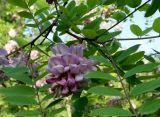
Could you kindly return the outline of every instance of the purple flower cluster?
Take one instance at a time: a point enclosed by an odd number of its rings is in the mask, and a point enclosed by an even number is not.
[[[49,58],[48,63],[47,70],[50,74],[46,79],[46,83],[51,84],[51,91],[58,96],[61,95],[66,96],[73,93],[77,91],[84,82],[85,80],[83,75],[88,71],[94,69],[96,64],[97,64],[95,61],[89,60],[83,57],[83,46],[81,45],[73,45],[69,47],[63,44],[58,44],[54,46],[53,46],[52,50],[55,55]]]

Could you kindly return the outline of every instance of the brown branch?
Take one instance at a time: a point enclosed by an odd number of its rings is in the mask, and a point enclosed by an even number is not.
[[[108,40],[105,42],[110,42],[114,40],[123,41],[137,40],[138,41],[143,40],[147,40],[151,39],[158,38],[160,37],[160,35],[158,35],[154,36],[142,37],[138,38],[140,37],[136,38],[116,38]]]
[[[85,41],[85,39],[74,34],[68,31],[65,32],[70,35],[80,41],[81,44],[83,41],[84,39]]]

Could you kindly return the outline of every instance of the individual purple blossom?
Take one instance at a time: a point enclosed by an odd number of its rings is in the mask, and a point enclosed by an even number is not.
[[[39,71],[37,69],[39,66],[40,65],[36,62],[32,62],[34,63],[28,64],[29,70],[30,68],[30,73],[29,74],[30,78],[37,78],[39,75]]]
[[[83,49],[84,49],[82,45],[73,45],[69,47],[65,45],[60,43],[52,47],[52,50],[54,54],[54,56],[50,57],[48,61],[47,71],[51,74],[46,77],[46,81],[47,83],[52,85],[51,89],[55,94],[59,96],[60,95],[66,96],[75,92],[79,89],[84,82],[85,80],[84,76],[83,76],[87,71],[92,70],[94,69],[97,62],[87,59],[84,57],[83,56]]]
[[[1,48],[0,49],[0,57],[5,57],[7,55],[7,51],[5,49]]]

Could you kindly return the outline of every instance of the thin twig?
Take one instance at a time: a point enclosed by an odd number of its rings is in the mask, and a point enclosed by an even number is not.
[[[42,107],[39,94],[37,89],[36,88],[36,92],[38,103],[39,107],[42,117],[45,117]]]
[[[160,37],[160,35],[156,35],[158,36],[150,36],[146,37],[134,38],[116,38],[108,40],[105,42],[110,42],[114,40],[123,41],[127,41],[134,40],[138,41],[143,40],[147,40],[151,39],[158,38]]]

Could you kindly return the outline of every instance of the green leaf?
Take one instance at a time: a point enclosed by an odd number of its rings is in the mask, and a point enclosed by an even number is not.
[[[44,0],[37,0],[36,5],[39,7],[37,8],[41,8],[48,7],[48,5],[46,1]]]
[[[31,6],[35,3],[36,3],[37,0],[29,0],[28,5]]]
[[[115,11],[111,17],[112,18],[118,21],[119,21],[125,18],[126,16],[127,15],[123,12],[119,11],[116,12]]]
[[[76,11],[79,16],[82,16],[87,13],[88,9],[88,7],[82,3],[78,6],[77,5],[77,10]]]
[[[157,63],[148,63],[150,64],[139,65],[133,68],[127,72],[125,73],[124,77],[127,78],[137,73],[143,72],[147,72],[151,71],[156,68],[159,64]]]
[[[40,93],[41,92],[44,92],[48,90],[51,86],[50,84],[45,84],[43,87],[39,88]]]
[[[116,2],[118,3],[116,3],[118,7],[120,7],[126,5],[126,0],[117,0]],[[108,0],[108,1],[109,1],[110,0]]]
[[[130,94],[134,96],[147,92],[152,91],[157,88],[160,87],[160,79],[156,79],[158,80],[154,80],[144,83],[138,85],[131,90]]]
[[[4,100],[9,103],[15,105],[37,105],[37,103],[35,99],[30,97],[26,97],[22,96],[23,97],[19,96],[7,96],[7,98],[6,96]]]
[[[49,94],[45,96],[42,100],[42,101],[46,101],[53,98],[53,94]]]
[[[64,100],[62,98],[58,98],[60,99],[55,100],[49,104],[46,108],[47,109],[53,106],[54,106]],[[52,97],[53,97],[53,96],[52,95]]]
[[[119,55],[117,59],[117,62],[119,62],[123,60],[129,56],[131,54],[137,51],[140,45],[135,45],[131,47],[126,50]]]
[[[109,5],[114,3],[115,2],[117,1],[115,0],[103,0],[105,1],[104,4],[105,5]],[[121,2],[122,2],[122,1],[121,0]]]
[[[142,52],[138,52],[134,54],[131,55],[125,59],[123,65],[126,64],[133,64],[137,62],[143,58],[144,57],[144,53],[145,53],[143,50]]]
[[[90,23],[83,28],[85,29],[94,30],[98,30],[101,22],[102,22],[102,18],[100,17],[101,18],[97,18]]]
[[[45,7],[43,8],[42,8],[38,10],[34,13],[34,16],[36,16],[42,13],[50,7]]]
[[[81,31],[77,26],[73,25],[72,27],[71,25],[71,30],[76,33],[79,34],[81,33]]]
[[[73,104],[73,107],[75,111],[72,112],[72,117],[82,117],[84,111],[86,106],[88,103],[88,101],[87,97],[80,97],[80,98],[76,100]]]
[[[139,109],[139,113],[143,115],[144,114],[150,114],[155,112],[159,110],[158,109],[160,108],[160,100],[158,99],[153,99],[155,100],[148,101],[142,105]]]
[[[59,36],[57,31],[56,30],[53,36],[53,41],[57,43],[62,42],[61,38]]]
[[[121,95],[120,91],[117,90],[112,88],[105,87],[95,86],[97,87],[92,87],[89,89],[88,90],[89,93],[94,93],[98,95],[111,96],[122,96],[122,93]]]
[[[148,4],[146,4],[139,9],[139,11],[147,11],[148,7],[149,9],[150,4],[146,3]]]
[[[54,111],[47,113],[46,117],[53,117],[58,114],[65,110],[65,107],[60,107],[62,108],[54,109],[52,110]]]
[[[121,117],[128,116],[126,117],[131,116],[132,116],[134,115],[130,112],[126,110],[124,110],[120,108],[116,108],[112,107],[113,108],[102,108],[93,110],[90,115],[93,116],[123,116]]]
[[[83,29],[82,32],[83,35],[89,39],[94,39],[97,35],[96,31],[91,29]]]
[[[142,1],[143,0],[128,0],[126,1],[128,6],[132,8],[134,8],[140,5]]]
[[[98,4],[99,0],[87,0],[87,4],[90,9],[94,8],[97,4]]]
[[[157,10],[159,6],[160,0],[152,0],[152,2],[150,6],[148,8],[145,14],[145,17],[148,17],[154,14]]]
[[[97,71],[92,71],[85,75],[86,78],[97,79],[110,80],[118,80],[116,78],[109,74]]]
[[[74,9],[76,5],[76,2],[75,1],[71,1],[68,5],[67,7],[68,11],[69,9],[70,11]]]
[[[39,111],[26,110],[22,110],[18,112],[17,111],[16,116],[21,116],[30,117],[33,116],[31,117],[38,116],[41,114]]]
[[[6,75],[12,78],[23,82],[29,84],[33,84],[31,79],[29,78],[28,73],[28,69],[25,67],[15,67],[17,68],[10,67],[6,67],[2,69],[5,73]]]
[[[155,32],[160,33],[160,17],[159,17],[155,19],[153,25],[152,26],[154,31],[157,31]]]
[[[139,26],[134,24],[133,23],[130,27],[130,29],[134,35],[135,34],[136,36],[140,36],[144,33],[143,32]]]
[[[12,4],[16,6],[18,6],[22,8],[26,8],[27,10],[28,7],[25,1],[26,0],[15,0],[17,1],[13,0],[6,0],[11,4]]]
[[[114,32],[111,32],[105,35],[100,36],[97,40],[97,41],[101,42],[105,42],[110,39],[120,34],[121,32],[122,31],[118,31]]]
[[[149,28],[148,28],[143,31],[141,36],[148,34],[152,29],[152,27],[151,27]]]
[[[103,58],[105,57],[99,56],[90,56],[89,58],[96,61],[100,62],[100,64],[108,66],[111,66],[111,64],[108,60],[108,59]]]
[[[150,56],[145,55],[144,58],[150,62],[154,62],[153,63],[157,61],[153,58],[155,57],[153,57],[149,55]]]
[[[30,87],[22,85],[18,85],[20,86],[15,86],[4,88],[0,88],[0,93],[6,96],[23,96],[28,97],[36,95],[35,94],[34,89]]]
[[[34,19],[33,18],[32,14],[26,11],[22,11],[18,13],[19,15],[19,16],[30,19]]]

